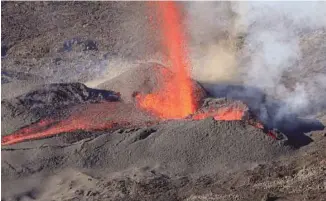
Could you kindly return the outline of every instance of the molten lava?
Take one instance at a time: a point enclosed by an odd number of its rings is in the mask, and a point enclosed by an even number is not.
[[[62,133],[70,132],[74,132],[79,130],[90,131],[113,129],[117,129],[122,127],[125,128],[132,124],[135,125],[142,124],[147,124],[149,120],[154,123],[156,118],[148,116],[140,111],[133,109],[133,106],[120,103],[111,102],[113,103],[105,103],[88,105],[87,107],[82,108],[82,110],[72,113],[67,119],[55,120],[45,119],[21,129],[11,134],[6,136],[2,136],[1,143],[3,145],[8,145],[20,142],[27,140],[44,138],[53,136]]]
[[[186,41],[184,32],[181,21],[181,17],[177,6],[175,2],[157,2],[156,5],[158,9],[158,15],[161,19],[161,30],[163,35],[165,48],[167,48],[172,68],[176,75],[171,78],[164,78],[162,85],[159,91],[154,93],[143,96],[138,94],[137,98],[139,106],[164,119],[176,119],[183,118],[195,112],[197,107],[195,102],[193,84],[190,78],[189,65],[187,61]]]
[[[112,121],[108,121],[100,123],[94,123],[91,121],[81,118],[70,118],[66,120],[58,122],[53,125],[53,121],[41,121],[37,123],[26,128],[21,129],[16,132],[6,136],[3,136],[0,144],[5,145],[13,144],[27,140],[43,138],[52,136],[58,134],[68,132],[72,132],[80,130],[89,131],[101,130],[113,128],[121,125],[121,121],[119,124]]]
[[[20,130],[7,136],[3,136],[1,143],[3,145],[7,145],[16,143],[21,142],[26,140],[37,139],[41,138],[48,137],[61,133],[77,131],[79,130],[90,131],[100,130],[113,128],[118,125],[117,123],[110,121],[104,123],[98,124],[92,124],[91,121],[87,121],[80,119],[76,119],[70,118],[65,121],[58,122],[57,124],[53,124],[52,121],[41,121],[29,127]]]
[[[222,107],[217,109],[212,109],[207,112],[200,112],[194,115],[193,116],[192,118],[196,120],[199,120],[204,119],[208,117],[212,117],[216,120],[232,121],[237,120],[243,120],[243,119],[245,116],[246,110],[241,109],[241,108],[226,107]]]
[[[194,86],[190,76],[190,68],[187,56],[185,34],[182,26],[180,13],[175,2],[156,2],[150,4],[157,6],[160,25],[160,29],[163,35],[164,45],[167,48],[171,64],[173,75],[164,70],[160,71],[162,78],[159,91],[146,95],[138,94],[136,98],[139,106],[162,119],[180,119],[192,115],[192,119],[198,120],[212,117],[216,120],[224,120],[229,121],[246,119],[247,109],[239,107],[224,107],[212,108],[207,111],[200,111],[196,113],[197,107]],[[104,104],[92,105],[77,113],[73,113],[67,119],[61,120],[44,120],[17,131],[9,135],[2,137],[1,145],[7,145],[17,143],[27,140],[47,137],[66,132],[73,132],[79,130],[92,131],[97,130],[114,129],[131,125],[153,123],[157,121],[157,118],[147,115],[129,108],[125,105],[121,103]],[[263,125],[259,123],[252,123],[248,123],[257,127],[257,128],[264,129]],[[268,132],[269,135],[276,138],[272,132]]]
[[[154,124],[158,122],[158,119],[152,116],[149,116],[145,113],[143,113],[132,106],[121,103],[105,103],[100,104],[91,104],[79,111],[73,113],[66,119],[57,120],[45,119],[21,129],[9,135],[2,137],[1,145],[8,145],[13,144],[27,140],[37,139],[54,136],[61,133],[74,132],[79,130],[90,131],[124,128],[132,126]],[[258,121],[247,116],[247,111],[245,107],[225,106],[215,108],[210,108],[204,111],[199,111],[192,115],[190,119],[199,120],[212,117],[216,120],[232,121],[237,120],[243,120],[257,128],[265,130],[264,125]],[[266,131],[267,134],[277,140],[277,134],[272,131]]]

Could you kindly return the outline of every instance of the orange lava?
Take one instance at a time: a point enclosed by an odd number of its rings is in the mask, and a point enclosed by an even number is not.
[[[192,118],[196,120],[199,120],[204,119],[208,117],[212,117],[216,120],[232,121],[237,120],[243,120],[243,118],[245,115],[245,111],[239,108],[227,107],[220,107],[222,108],[215,109],[211,109],[211,110],[207,112],[199,113],[195,114]]]
[[[41,138],[48,137],[58,134],[67,132],[71,132],[80,130],[89,131],[108,129],[113,128],[118,125],[114,122],[110,121],[96,124],[92,124],[91,121],[87,121],[86,119],[70,118],[65,121],[58,122],[57,124],[52,124],[51,121],[47,122],[45,121],[41,121],[37,123],[26,128],[24,128],[16,132],[6,136],[2,136],[1,145],[9,145],[28,140]],[[52,126],[48,128],[48,126]]]
[[[91,131],[113,129],[124,127],[128,127],[132,121],[134,125],[147,123],[147,116],[144,116],[145,114],[132,110],[132,106],[126,105],[119,103],[108,103],[106,104],[93,104],[86,107],[79,111],[72,113],[67,119],[59,120],[49,120],[51,119],[42,120],[34,124],[30,125],[15,132],[11,134],[6,136],[2,136],[1,143],[3,145],[9,145],[28,140],[49,137],[62,133],[78,131],[78,130]],[[141,120],[136,119],[140,114]],[[135,114],[135,117],[132,115]]]
[[[200,120],[205,119],[209,117],[212,117],[216,120],[223,121],[237,121],[244,120],[249,124],[255,127],[260,129],[265,130],[265,129],[264,125],[260,122],[254,119],[246,119],[245,116],[246,116],[245,111],[240,108],[226,107],[220,107],[222,108],[212,109],[208,110],[210,111],[204,112],[200,112],[192,116],[192,119],[196,120]],[[277,139],[277,135],[271,130],[267,130],[269,131],[264,131],[266,132],[268,136],[272,137],[273,139]]]
[[[151,94],[144,95],[140,94],[136,96],[139,107],[144,109],[163,119],[181,119],[193,114],[192,118],[196,120],[212,117],[216,120],[224,120],[228,121],[237,120],[243,120],[246,112],[240,108],[228,107],[224,107],[194,114],[197,109],[197,104],[195,100],[195,96],[193,83],[190,77],[190,68],[187,56],[185,34],[182,26],[180,13],[175,2],[157,2],[153,3],[158,9],[158,14],[161,23],[160,28],[163,34],[164,44],[168,51],[172,69],[173,75],[164,70],[160,71],[163,78],[159,91]],[[27,140],[48,137],[62,133],[78,131],[79,130],[90,131],[119,128],[120,127],[125,127],[131,124],[130,121],[134,124],[147,122],[155,122],[157,119],[153,117],[148,118],[147,114],[141,114],[121,103],[112,103],[108,104],[97,104],[92,105],[88,108],[73,114],[65,120],[44,120],[17,131],[9,135],[1,137],[1,145],[9,145]],[[256,127],[263,128],[263,124],[255,124]],[[270,131],[269,135],[274,136]]]
[[[2,137],[1,142],[2,145],[8,145],[17,143],[28,140],[45,138],[46,137],[50,137],[61,133],[74,132],[79,130],[90,131],[125,128],[130,126],[154,124],[159,120],[157,118],[150,116],[134,108],[134,106],[121,103],[108,103],[106,104],[93,104],[73,113],[66,119],[61,120],[45,119],[21,129],[9,135]],[[198,120],[204,119],[208,117],[212,117],[216,120],[232,121],[237,120],[245,120],[247,123],[260,129],[264,129],[264,125],[254,119],[246,119],[246,110],[244,109],[232,107],[213,108],[205,112],[201,111],[193,115],[191,119]],[[276,139],[276,134],[272,131],[266,131],[268,135]]]
[[[196,108],[196,104],[194,98],[194,91],[192,82],[189,75],[189,65],[187,61],[186,41],[183,28],[181,22],[181,15],[175,2],[156,2],[155,4],[158,9],[158,15],[160,19],[162,32],[164,41],[164,46],[167,48],[172,68],[176,75],[171,78],[165,78],[159,91],[154,93],[143,96],[138,94],[137,98],[139,106],[151,112],[157,116],[164,119],[176,119],[183,118],[195,112]]]

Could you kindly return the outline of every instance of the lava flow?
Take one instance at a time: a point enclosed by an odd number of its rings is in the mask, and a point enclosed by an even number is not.
[[[163,79],[159,91],[147,95],[137,94],[136,99],[139,107],[155,115],[153,116],[143,113],[132,106],[131,108],[122,103],[97,104],[91,105],[79,112],[71,114],[67,119],[55,120],[44,120],[37,123],[21,129],[9,135],[2,137],[1,145],[7,145],[17,143],[27,140],[47,137],[62,133],[78,131],[79,130],[89,131],[124,128],[130,125],[134,126],[138,124],[144,125],[149,122],[151,124],[155,122],[159,119],[180,119],[190,117],[195,120],[203,119],[208,117],[212,117],[216,120],[223,120],[227,121],[238,120],[244,120],[247,113],[246,107],[230,107],[228,106],[218,107],[204,111],[197,111],[197,104],[195,94],[195,86],[189,75],[190,67],[187,61],[186,41],[184,31],[182,26],[180,13],[175,2],[154,2],[158,9],[161,26],[160,27],[164,40],[164,44],[168,51],[172,69],[173,75],[163,70],[160,73]],[[265,126],[258,124],[253,125],[262,129]]]
[[[99,124],[95,124],[89,123],[92,121],[87,121],[80,119],[69,118],[68,120],[55,123],[53,124],[51,120],[47,121],[43,120],[25,128],[23,128],[9,135],[2,137],[1,145],[8,145],[13,144],[27,140],[36,139],[47,137],[62,133],[68,132],[79,131],[77,130],[91,131],[114,128],[117,124],[117,123],[110,121],[103,123]]]
[[[55,120],[48,119],[42,120],[19,130],[9,135],[2,136],[1,143],[3,145],[8,145],[13,144],[27,140],[38,139],[42,138],[49,137],[62,133],[73,132],[81,130],[86,131],[92,131],[113,129],[124,128],[129,127],[131,121],[133,125],[142,124],[146,124],[150,120],[155,123],[155,118],[147,115],[139,111],[135,111],[132,106],[124,104],[111,102],[113,103],[105,103],[88,105],[87,107],[82,108],[82,110],[72,113],[67,119]]]
[[[158,16],[160,19],[161,24],[160,28],[164,39],[164,46],[167,48],[172,68],[176,75],[171,78],[167,78],[163,75],[163,80],[162,85],[159,91],[151,94],[137,96],[138,103],[140,107],[151,112],[156,115],[164,119],[178,119],[183,118],[195,112],[197,107],[194,98],[194,91],[192,82],[189,75],[189,66],[187,60],[186,42],[180,14],[178,7],[175,2],[157,2],[156,5],[158,9]]]
[[[217,109],[212,109],[206,112],[204,112],[198,113],[192,116],[192,119],[197,120],[206,119],[204,118],[212,117],[216,120],[229,121],[239,120],[243,120],[245,116],[246,111],[239,108],[226,107],[222,107]]]
[[[57,120],[45,119],[21,129],[9,135],[2,137],[1,144],[4,145],[8,145],[18,143],[27,140],[37,139],[54,136],[61,133],[74,132],[79,130],[88,131],[104,130],[113,129],[124,128],[131,126],[154,124],[159,120],[152,116],[147,116],[147,114],[133,109],[132,106],[119,103],[109,103],[107,104],[97,104],[91,105],[81,111],[72,114],[67,119],[61,120]],[[190,117],[191,119],[198,120],[204,119],[212,116],[215,120],[224,121],[229,121],[244,120],[249,124],[257,128],[265,130],[264,126],[258,121],[247,116],[247,111],[245,108],[230,106],[225,106],[217,108],[212,108],[207,111],[200,111]],[[267,134],[277,140],[277,135],[272,131],[267,131]]]

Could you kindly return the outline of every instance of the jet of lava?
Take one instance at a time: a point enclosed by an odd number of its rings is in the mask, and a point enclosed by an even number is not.
[[[175,2],[156,2],[156,6],[158,10],[158,14],[161,30],[163,35],[164,45],[167,49],[171,63],[172,70],[176,73],[172,78],[164,78],[160,91],[145,95],[138,95],[137,99],[139,106],[164,119],[176,119],[183,118],[195,112],[197,107],[194,96],[194,87],[190,78],[189,65],[187,58],[186,43],[185,33],[184,32],[178,7]]]
[[[197,104],[195,94],[195,87],[190,77],[190,67],[188,61],[186,46],[187,47],[185,35],[181,21],[180,10],[175,2],[156,2],[151,4],[157,5],[161,32],[163,33],[164,45],[167,48],[171,64],[173,75],[163,70],[159,72],[163,77],[160,90],[150,94],[145,95],[139,94],[135,97],[139,106],[157,116],[148,118],[147,114],[140,116],[140,112],[136,112],[121,103],[115,103],[91,105],[78,113],[72,114],[66,119],[58,121],[50,120],[45,120],[21,129],[9,135],[2,137],[1,144],[6,145],[17,143],[27,140],[47,137],[62,133],[80,130],[92,131],[96,130],[115,129],[121,127],[126,127],[129,125],[145,124],[147,121],[152,124],[157,121],[156,117],[163,119],[180,119],[192,115],[192,119],[198,120],[203,119],[208,117],[212,117],[216,120],[243,120],[247,112],[244,108],[226,107],[216,108],[208,111],[204,111],[195,113],[197,109]],[[252,125],[262,129],[265,127],[261,124],[253,123]],[[270,132],[268,132],[273,137],[277,136]]]

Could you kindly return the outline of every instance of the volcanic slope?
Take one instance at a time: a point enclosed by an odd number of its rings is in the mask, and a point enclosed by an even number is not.
[[[23,142],[2,147],[2,176],[5,186],[11,186],[18,180],[24,181],[39,175],[51,175],[56,172],[61,172],[67,168],[71,168],[81,171],[89,171],[93,173],[107,174],[119,172],[130,169],[149,168],[159,172],[164,172],[173,177],[177,175],[199,176],[225,173],[235,171],[247,167],[277,159],[292,153],[291,147],[287,145],[286,140],[276,140],[264,133],[262,129],[250,125],[243,121],[217,121],[212,118],[201,120],[184,119],[180,120],[167,120],[148,125],[142,123],[147,116],[139,113],[132,113],[122,105],[133,107],[136,105],[119,102],[115,104],[122,104],[121,107],[103,107],[102,103],[90,104],[105,99],[104,91],[94,91],[81,84],[56,84],[52,85],[45,85],[38,90],[30,92],[15,99],[11,99],[3,106],[12,105],[16,102],[27,104],[21,104],[26,110],[31,112],[33,108],[45,109],[50,105],[59,107],[72,105],[85,112],[76,115],[85,117],[83,121],[87,120],[92,121],[98,119],[106,120],[98,113],[99,108],[103,114],[115,114],[110,117],[117,117],[115,110],[123,111],[118,116],[131,119],[135,122],[140,119],[140,124],[134,123],[132,127],[123,127],[114,131],[86,131],[76,130],[72,132],[63,133],[54,137],[43,139]],[[118,79],[118,81],[131,81],[134,76],[133,69],[125,75],[125,79]],[[117,100],[116,94],[107,90],[109,100]],[[137,90],[137,85],[130,84],[135,87],[128,91],[130,96]],[[122,96],[128,94],[122,91]],[[133,114],[137,117],[129,118]],[[92,115],[95,109],[96,115]],[[41,189],[37,185],[35,189]],[[154,84],[149,86],[153,88]]]
[[[45,79],[39,76],[34,75],[32,74],[2,69],[1,74],[1,85],[2,83],[1,92],[1,100],[5,99],[9,99],[23,94],[38,87],[40,85],[45,83]]]
[[[134,99],[135,92],[145,94],[156,92],[161,88],[168,79],[175,75],[173,71],[168,68],[156,63],[143,63],[138,66],[127,71],[117,76],[110,80],[104,81],[96,86],[96,88],[107,90],[117,91],[117,92],[121,93],[122,100],[126,102],[132,102]],[[206,96],[205,90],[195,81],[192,82],[195,92],[197,101],[198,101]]]
[[[1,131],[2,135],[7,135],[20,128],[36,122],[44,118],[63,116],[67,116],[71,112],[72,106],[93,102],[93,103],[103,101],[115,101],[119,100],[119,96],[113,92],[93,89],[87,87],[83,84],[79,83],[59,83],[57,84],[39,85],[32,90],[13,98],[5,99],[1,100],[1,120],[2,126]]]
[[[114,172],[133,167],[155,166],[173,174],[202,174],[215,173],[221,170],[228,170],[240,168],[248,165],[271,160],[290,152],[290,147],[286,146],[284,141],[277,141],[266,135],[262,130],[246,124],[241,121],[216,121],[210,118],[198,121],[191,120],[169,121],[152,126],[118,130],[112,133],[103,133],[97,137],[93,137],[70,144],[65,142],[65,138],[74,133],[66,133],[53,138],[25,142],[2,147],[2,177],[6,180],[23,176],[29,176],[39,172],[43,173],[67,167],[98,169],[104,169],[108,172]]]

